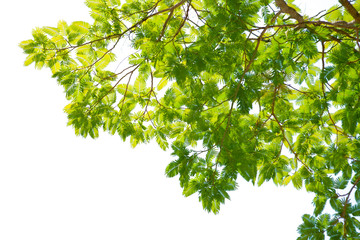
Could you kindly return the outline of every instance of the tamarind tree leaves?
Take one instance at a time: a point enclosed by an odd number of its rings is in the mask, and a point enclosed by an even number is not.
[[[300,11],[291,0],[128,0],[122,3],[117,0],[86,0],[93,23],[78,21],[69,24],[62,20],[55,26],[33,29],[33,38],[19,43],[26,56],[24,65],[34,64],[36,68],[48,67],[59,84],[63,86],[66,97],[70,102],[64,109],[77,136],[97,138],[100,130],[118,135],[124,140],[129,138],[132,146],[155,140],[163,150],[169,149],[175,158],[165,170],[167,177],[178,177],[185,196],[197,194],[205,210],[219,213],[221,204],[231,197],[229,192],[237,189],[239,177],[260,186],[268,180],[279,186],[291,184],[298,189],[304,188],[314,194],[314,213],[303,215],[303,222],[299,227],[299,239],[359,239],[360,233],[360,126],[360,45],[359,41],[360,21],[360,1],[341,0],[339,4],[310,17]],[[120,43],[127,40],[133,51],[132,55],[126,57]],[[128,61],[127,65],[121,64],[125,56]]]

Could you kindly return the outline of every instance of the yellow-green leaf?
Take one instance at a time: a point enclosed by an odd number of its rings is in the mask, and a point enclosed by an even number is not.
[[[160,81],[157,86],[157,90],[159,90],[159,91],[165,87],[167,85],[168,81],[168,77],[163,77]]]
[[[91,25],[89,23],[81,21],[76,21],[72,23],[69,28],[73,31],[79,33],[85,34],[89,32],[89,29]]]
[[[68,34],[67,33],[68,26],[66,22],[62,20],[61,19],[58,23],[58,28],[60,32],[60,34],[64,36]]]
[[[27,56],[25,61],[24,64],[26,66],[30,65],[33,61],[34,63],[34,58],[36,54],[37,53],[32,53],[34,54],[30,54]]]
[[[42,30],[43,32],[53,37],[57,36],[59,34],[59,30],[57,28],[51,27],[45,26],[47,27],[43,27]]]

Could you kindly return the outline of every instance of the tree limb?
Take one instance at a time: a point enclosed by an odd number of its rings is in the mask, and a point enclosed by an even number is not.
[[[281,12],[289,14],[291,18],[295,19],[296,20],[300,23],[300,27],[304,27],[306,25],[301,23],[305,22],[304,18],[293,8],[287,5],[287,3],[283,0],[275,0],[275,4],[281,9]]]
[[[348,0],[339,0],[339,1],[341,4],[346,10],[354,19],[356,22],[360,24],[360,15],[359,13]]]

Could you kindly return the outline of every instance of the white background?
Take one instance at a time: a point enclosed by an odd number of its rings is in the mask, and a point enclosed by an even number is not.
[[[33,66],[23,67],[25,57],[18,45],[20,41],[31,38],[31,29],[35,27],[48,26],[56,26],[58,20],[62,19],[71,22],[77,20],[90,21],[87,8],[81,0],[28,0],[17,1],[3,1],[0,5],[0,41],[1,45],[0,68],[0,108],[0,240],[34,239],[38,240],[153,239],[159,240],[168,239],[271,239],[283,240],[296,239],[297,235],[296,228],[301,222],[302,214],[312,212],[313,208],[311,202],[313,195],[294,189],[291,184],[287,187],[275,187],[272,183],[259,187],[252,187],[249,183],[241,182],[238,190],[231,193],[232,200],[222,205],[220,214],[215,215],[205,212],[195,196],[184,198],[176,178],[170,179],[165,177],[164,172],[166,166],[172,159],[169,152],[164,152],[154,144],[143,145],[131,150],[128,142],[122,142],[118,136],[103,134],[95,140],[76,137],[72,128],[66,126],[67,120],[62,110],[66,103],[62,87],[58,86],[48,70],[36,71]],[[314,3],[301,3],[306,9],[315,10]],[[321,5],[329,4],[328,0],[311,1]]]

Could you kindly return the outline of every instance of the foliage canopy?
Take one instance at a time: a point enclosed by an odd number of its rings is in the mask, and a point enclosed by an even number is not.
[[[69,24],[61,20],[56,27],[44,27],[33,30],[33,39],[19,43],[27,55],[25,66],[34,63],[36,68],[49,67],[57,80],[64,88],[69,103],[64,109],[68,116],[68,124],[73,126],[77,135],[98,137],[100,128],[112,134],[117,134],[124,140],[129,137],[132,146],[155,139],[163,150],[170,148],[176,159],[165,168],[168,177],[178,176],[185,197],[197,193],[204,209],[217,213],[225,199],[229,199],[229,191],[236,189],[238,176],[258,185],[271,180],[277,185],[293,184],[296,189],[304,187],[315,194],[313,215],[305,214],[298,229],[301,239],[359,239],[360,221],[360,93],[360,44],[359,40],[360,20],[360,1],[339,0],[339,4],[320,12],[315,16],[307,16],[290,0],[130,0],[122,4],[117,0],[87,0],[86,4],[90,9],[93,23],[79,21]],[[122,54],[119,42],[127,40],[135,51],[128,58],[128,65],[118,70],[116,57]],[[328,202],[333,212],[322,213]]]

